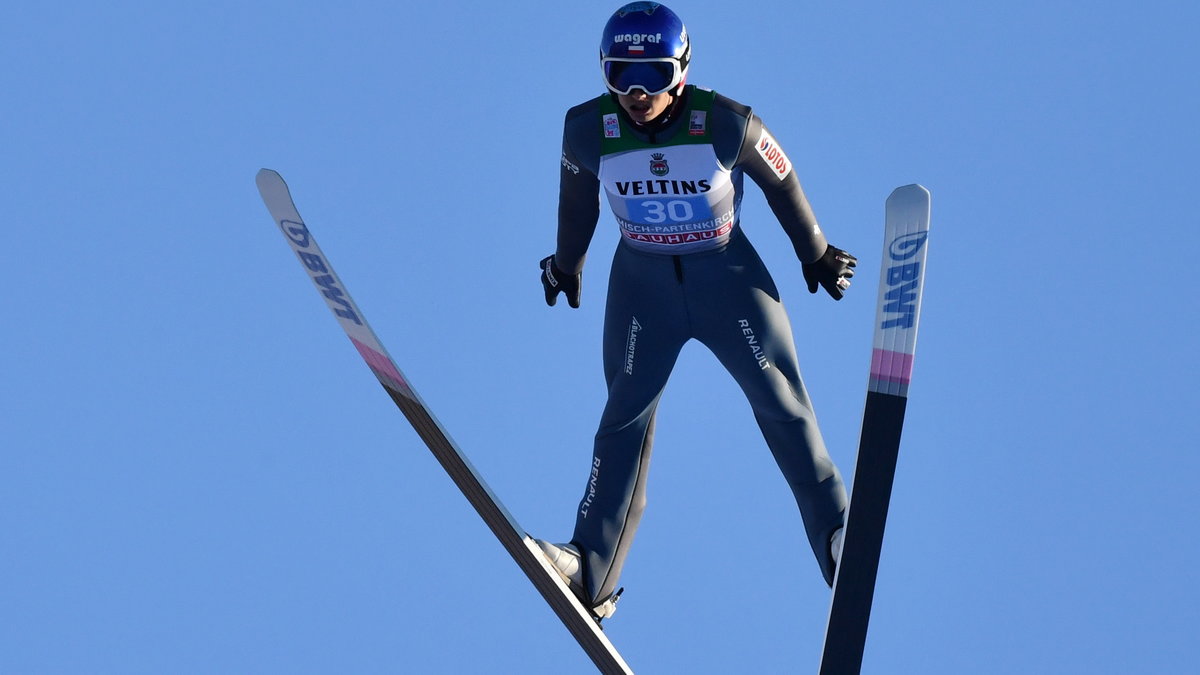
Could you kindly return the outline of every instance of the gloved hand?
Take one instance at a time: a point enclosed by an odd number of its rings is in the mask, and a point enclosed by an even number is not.
[[[580,307],[581,274],[569,274],[559,269],[555,263],[555,256],[551,255],[541,260],[541,281],[544,288],[546,301],[549,306],[555,306],[557,297],[560,292],[566,295],[570,307],[575,308]]]
[[[829,244],[824,254],[816,261],[802,265],[803,274],[808,286],[810,293],[816,293],[819,286],[823,287],[835,300],[840,300],[851,284],[850,280],[854,275],[853,269],[857,263],[857,258],[850,254]]]

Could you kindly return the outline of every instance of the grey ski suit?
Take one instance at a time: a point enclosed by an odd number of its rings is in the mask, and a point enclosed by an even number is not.
[[[683,344],[696,338],[713,352],[746,394],[762,433],[800,508],[808,540],[828,584],[832,582],[833,567],[828,538],[843,522],[847,499],[841,476],[828,454],[801,377],[790,324],[774,282],[741,228],[739,216],[744,174],[758,184],[803,264],[819,259],[828,246],[787,157],[751,109],[708,90],[688,86],[671,119],[651,134],[633,124],[608,93],[568,110],[565,121],[555,262],[564,273],[580,273],[599,217],[598,192],[606,193],[623,235],[613,258],[604,324],[603,361],[609,396],[596,434],[591,468],[572,539],[583,555],[587,591],[596,605],[612,595],[643,511],[656,408]]]

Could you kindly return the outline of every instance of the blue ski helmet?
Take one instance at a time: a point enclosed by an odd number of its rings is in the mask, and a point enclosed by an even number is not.
[[[690,43],[684,23],[672,10],[656,2],[632,2],[618,9],[606,24],[601,38],[600,53],[603,76],[609,90],[618,94],[629,94],[635,89],[641,89],[650,95],[671,91],[680,93],[685,82],[690,58]]]

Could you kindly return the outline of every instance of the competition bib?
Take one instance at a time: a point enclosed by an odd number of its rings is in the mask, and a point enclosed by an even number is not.
[[[636,139],[609,96],[604,98],[601,105],[603,134],[599,179],[625,240],[635,248],[653,253],[684,254],[718,248],[727,242],[738,219],[740,205],[730,171],[718,162],[706,120],[714,97],[711,91],[692,89],[690,108],[684,112],[687,119],[675,136],[662,144],[648,144]]]

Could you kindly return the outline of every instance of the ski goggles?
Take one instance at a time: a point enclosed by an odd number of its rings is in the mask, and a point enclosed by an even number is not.
[[[667,92],[683,83],[684,73],[678,61],[672,58],[646,59],[604,58],[601,62],[605,83],[612,92],[622,95],[628,95],[635,89],[641,89],[651,96]]]

